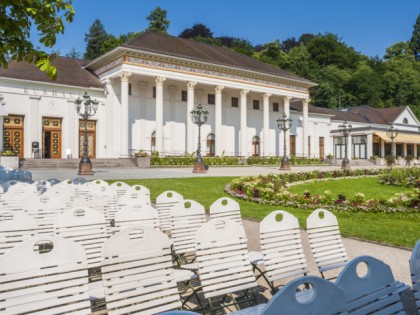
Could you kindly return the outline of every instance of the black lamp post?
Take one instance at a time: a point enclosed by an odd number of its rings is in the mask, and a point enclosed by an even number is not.
[[[344,121],[343,124],[342,124],[338,126],[340,133],[344,136],[345,140],[345,157],[342,162],[342,166],[341,169],[349,169],[350,167],[350,162],[348,158],[347,141],[348,136],[351,132],[352,128],[352,125],[346,121]]]
[[[393,151],[393,143],[394,139],[398,136],[398,131],[392,124],[391,126],[387,131],[387,137],[391,139],[391,155],[394,156]]]
[[[281,118],[279,118],[276,120],[278,127],[284,134],[284,153],[281,162],[280,170],[290,170],[290,166],[286,151],[286,131],[290,129],[293,120],[290,117],[289,119],[285,113],[284,113]]]
[[[79,170],[78,175],[93,175],[92,166],[91,161],[88,156],[88,151],[87,128],[87,121],[90,117],[94,116],[98,108],[99,101],[95,100],[92,100],[90,96],[85,92],[83,99],[79,97],[75,102],[76,106],[77,113],[84,121],[84,129],[83,156],[79,164]]]
[[[196,158],[193,170],[193,173],[204,173],[206,172],[204,162],[201,155],[201,126],[207,122],[208,114],[209,114],[208,110],[204,109],[203,108],[201,104],[200,103],[197,107],[190,112],[190,115],[193,123],[197,125],[199,129],[198,141],[198,145],[196,153]]]

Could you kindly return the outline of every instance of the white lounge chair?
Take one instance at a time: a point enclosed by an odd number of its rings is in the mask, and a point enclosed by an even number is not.
[[[171,209],[175,206],[179,204],[183,201],[183,196],[178,193],[174,191],[165,191],[159,195],[156,199],[156,209],[158,210],[161,228],[162,231],[166,232],[170,232],[171,228]]]
[[[139,225],[151,227],[156,229],[160,229],[159,218],[157,210],[150,205],[146,204],[129,204],[129,205],[122,207],[122,209],[116,213],[115,218],[115,227],[114,232],[117,232],[129,226],[135,225]]]
[[[114,188],[116,188],[115,189],[117,193],[117,197],[118,199],[124,195],[130,187],[127,183],[119,181],[115,182],[114,182],[109,186]]]
[[[222,197],[215,201],[210,207],[210,219],[227,218],[231,219],[240,224],[242,224],[242,220],[240,211],[240,207],[238,202],[228,197]]]
[[[413,250],[410,260],[410,268],[412,283],[414,294],[416,300],[416,304],[419,311],[420,311],[420,239],[416,244]]]

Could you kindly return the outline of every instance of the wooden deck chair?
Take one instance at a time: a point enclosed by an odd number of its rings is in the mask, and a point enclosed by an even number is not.
[[[108,207],[106,200],[105,201],[102,197],[95,195],[88,194],[80,195],[79,193],[79,196],[72,199],[71,203],[71,207],[87,207],[95,210],[99,212],[105,216],[106,211]]]
[[[28,201],[37,196],[33,189],[28,189],[24,188],[22,189],[10,190],[11,188],[10,187],[8,191],[1,196],[1,201],[3,205],[3,209],[5,210],[16,211],[23,211],[24,207]]]
[[[154,314],[180,308],[181,302],[172,266],[170,247],[168,236],[158,230],[149,227],[139,226],[131,226],[114,235],[104,244],[102,252],[102,276],[104,285],[106,302],[108,314]]]
[[[23,182],[19,182],[15,184],[8,187],[7,192],[11,193],[13,192],[19,194],[30,194],[37,195],[38,193],[37,188],[31,184]]]
[[[54,235],[54,225],[56,217],[65,211],[67,207],[64,201],[57,197],[51,197],[47,195],[40,196],[35,196],[30,198],[26,203],[23,208],[24,212],[26,213],[36,220],[38,227],[38,235]]]
[[[276,292],[278,287],[275,282],[288,278],[298,276],[305,276],[309,271],[305,255],[304,255],[298,219],[286,211],[280,210],[276,210],[267,215],[260,224],[260,234],[262,261],[265,266],[265,272],[258,266],[258,262],[252,262],[255,268],[259,271],[260,275],[257,279],[262,276],[270,287],[272,292]]]
[[[104,191],[109,187],[109,185],[106,181],[100,180],[92,180],[94,181],[87,182],[80,186],[79,189],[79,195],[87,194],[91,194],[95,195],[99,192]]]
[[[225,218],[211,220],[203,225],[197,232],[196,241],[196,251],[199,277],[201,282],[204,297],[208,302],[207,307],[211,312],[220,307],[234,306],[239,309],[239,299],[244,298],[252,303],[256,303],[256,296],[254,290],[257,286],[256,282],[249,259],[247,245],[247,240],[243,226],[232,220]],[[216,302],[216,298],[221,299],[220,306],[214,308],[213,304]],[[241,297],[233,294],[235,293],[243,293]],[[225,303],[226,298],[230,298],[231,302]]]
[[[170,232],[171,228],[171,209],[175,206],[179,204],[183,201],[183,196],[175,191],[166,191],[159,195],[156,199],[156,209],[158,210],[161,228],[162,231],[166,232]]]
[[[71,203],[73,199],[77,196],[77,191],[75,187],[71,185],[67,184],[58,184],[53,186],[44,193],[43,196],[55,197],[59,198],[63,201],[65,202],[67,208],[71,207]]]
[[[307,219],[307,232],[312,253],[319,271],[324,279],[326,276],[326,272],[342,267],[346,264],[349,259],[343,244],[342,241],[337,219],[331,212],[323,209],[314,210]],[[336,277],[328,277],[332,279]]]
[[[324,279],[313,276],[306,276],[294,280],[285,285],[280,291],[276,293],[262,311],[263,315],[285,315],[300,314],[323,315],[331,315],[344,312],[346,308],[346,303],[343,290],[339,288],[332,283]],[[303,286],[312,288],[308,290],[300,290]]]
[[[183,200],[183,201],[171,209],[171,236],[174,255],[179,266],[191,269],[195,269],[198,267],[190,265],[195,259],[196,253],[196,233],[206,221],[205,207],[193,200]]]
[[[417,309],[420,310],[420,239],[416,244],[413,250],[410,260],[410,268],[412,283],[414,294],[416,301]]]
[[[223,218],[228,218],[242,225],[242,220],[241,216],[239,203],[232,199],[228,197],[222,197],[215,201],[210,207],[210,219]]]
[[[24,212],[8,211],[0,211],[0,255],[1,255],[22,242],[28,238],[36,236],[37,232],[37,226],[36,221]]]
[[[118,199],[124,195],[130,187],[127,183],[119,181],[110,184],[110,188],[111,187],[115,188],[117,193],[117,197]]]
[[[115,220],[115,214],[119,211],[118,202],[117,192],[115,187],[110,186],[104,190],[97,193],[96,196],[98,196],[103,199],[106,203],[107,204],[105,212],[105,216],[108,228],[109,228],[111,233],[111,231],[113,226],[114,226]]]
[[[101,263],[101,250],[104,243],[108,238],[105,220],[104,216],[99,211],[84,207],[75,207],[67,210],[57,217],[55,223],[55,231],[56,235],[70,239],[83,246],[86,252],[88,267],[90,268],[95,267],[99,267]]]
[[[127,189],[127,190],[125,194],[119,198],[118,203],[120,207],[130,204],[151,204],[150,195],[150,190],[147,188],[141,185],[134,185]]]
[[[122,207],[122,209],[116,213],[115,218],[115,226],[114,233],[119,231],[129,226],[135,225],[139,225],[151,227],[156,229],[160,229],[159,218],[157,210],[150,205],[146,204],[129,204],[129,205]]]
[[[350,314],[382,314],[386,315],[391,314],[405,314],[399,293],[408,287],[399,281],[395,281],[390,267],[381,261],[371,256],[359,256],[350,261],[338,276],[335,285],[343,290],[347,304],[346,311]]]
[[[51,236],[47,238],[44,237],[29,239],[0,257],[0,311],[2,315],[23,314],[46,314],[50,315],[61,314],[91,314],[87,283],[88,275],[86,264],[86,256],[83,247],[69,240]]]

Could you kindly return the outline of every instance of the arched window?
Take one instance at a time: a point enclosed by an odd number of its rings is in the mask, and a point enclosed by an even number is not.
[[[404,118],[403,121],[404,124],[408,124],[408,119],[406,118]]]
[[[207,145],[208,155],[213,156],[215,155],[215,135],[212,133],[210,133],[207,137]]]
[[[151,135],[151,152],[155,152],[156,150],[156,131],[153,131]]]
[[[253,152],[253,156],[260,156],[260,138],[258,136],[254,136],[252,140]]]

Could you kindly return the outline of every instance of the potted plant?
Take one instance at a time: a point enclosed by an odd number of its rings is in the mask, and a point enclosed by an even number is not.
[[[406,165],[407,167],[411,166],[411,164],[414,158],[412,155],[407,155],[405,159],[406,161]]]
[[[377,155],[372,155],[370,158],[370,162],[371,162],[376,165],[380,165],[380,166],[384,165],[384,162],[382,158],[381,158]]]
[[[326,164],[333,165],[334,156],[332,154],[328,154],[328,156],[327,154],[325,159],[324,157],[324,161]]]
[[[391,169],[395,166],[395,162],[396,160],[394,156],[392,155],[387,155],[385,159],[386,161],[387,166]]]
[[[136,163],[137,167],[142,168],[150,168],[150,157],[147,153],[147,152],[140,150],[140,152],[137,152],[135,156],[136,158]]]
[[[0,165],[6,167],[16,169],[18,169],[20,165],[19,164],[19,156],[18,156],[11,150],[1,151],[0,161]]]

